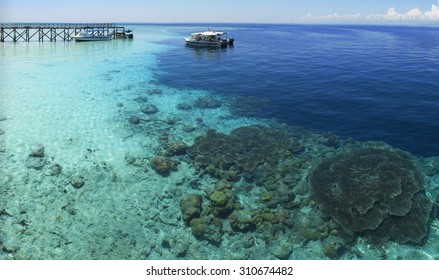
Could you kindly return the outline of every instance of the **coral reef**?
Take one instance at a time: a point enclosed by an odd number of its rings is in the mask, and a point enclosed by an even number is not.
[[[220,243],[222,235],[222,220],[213,216],[204,216],[191,220],[190,224],[193,235],[198,238],[205,239],[215,244]]]
[[[150,162],[152,168],[158,173],[162,175],[168,175],[172,171],[177,171],[177,167],[179,163],[180,162],[164,156],[158,155],[152,158]]]
[[[214,215],[220,217],[226,217],[235,210],[235,196],[234,192],[230,189],[226,189],[224,190],[217,190],[210,194],[209,199],[211,203],[212,210]]]
[[[222,105],[220,101],[210,96],[201,96],[203,97],[199,97],[194,103],[194,107],[208,109],[213,109],[221,107]]]
[[[188,146],[185,143],[177,141],[172,141],[174,142],[167,142],[165,145],[165,151],[166,155],[173,156],[184,155]]]
[[[186,223],[190,223],[190,221],[196,218],[199,218],[201,213],[202,197],[202,195],[196,194],[186,194],[181,198],[180,203],[180,208],[183,215],[183,219]]]
[[[343,252],[344,248],[344,244],[340,242],[336,241],[330,241],[332,242],[325,243],[323,246],[323,254],[330,259],[339,259]]]
[[[236,178],[237,173],[248,172],[253,172],[259,164],[274,165],[283,157],[292,153],[284,153],[293,146],[293,141],[286,132],[279,130],[256,125],[253,126],[240,127],[234,130],[228,135],[211,130],[205,135],[196,138],[193,145],[187,149],[188,155],[193,158],[197,165],[213,175],[222,178]]]
[[[435,214],[436,219],[439,219],[439,194],[437,194],[436,197],[435,201],[435,205],[436,215]]]
[[[229,214],[228,220],[232,229],[239,232],[239,231],[243,232],[253,230],[255,227],[255,219],[249,214],[244,211],[234,211],[230,216]]]
[[[292,254],[293,250],[293,242],[287,237],[282,234],[272,242],[269,244],[268,249],[272,255],[273,254],[276,258],[281,259],[288,259],[291,254]]]
[[[238,206],[235,200],[235,194],[232,190],[232,184],[224,180],[223,180],[214,185],[214,189],[207,189],[206,194],[208,203],[202,206],[203,197],[202,195],[194,194],[187,194],[182,197],[180,201],[180,208],[185,222],[190,225],[193,235],[200,239],[205,239],[215,244],[220,243],[223,232],[222,227],[225,220]]]
[[[384,241],[389,239],[402,243],[412,242],[417,244],[421,243],[427,233],[427,224],[432,204],[426,197],[424,193],[424,184],[422,176],[406,154],[402,152],[383,149],[363,148],[344,153],[322,161],[312,172],[309,179],[313,194],[320,206],[320,210],[325,217],[332,217],[341,227],[347,237],[352,237],[357,233],[361,233],[374,242]]]

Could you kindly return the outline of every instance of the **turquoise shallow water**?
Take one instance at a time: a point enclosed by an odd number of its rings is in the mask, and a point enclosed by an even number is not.
[[[110,157],[113,150],[120,149],[121,144],[110,125],[117,111],[113,103],[116,98],[127,94],[129,88],[138,86],[151,80],[151,71],[155,63],[152,53],[164,48],[150,43],[138,46],[135,41],[115,41],[110,44],[99,42],[91,44],[75,44],[71,42],[41,43],[36,42],[12,44],[6,42],[2,47],[2,107],[4,116],[11,115],[11,128],[19,139],[8,139],[15,144],[27,145],[32,142],[50,142],[59,154],[65,154],[67,161],[80,162],[75,151],[68,155],[62,146],[63,138],[73,138],[91,142],[99,143],[104,157]],[[129,146],[123,148],[130,150]]]
[[[237,39],[235,47],[218,50],[192,49],[184,46],[182,36],[206,27],[197,25],[133,25],[135,39],[85,43],[65,42],[8,42],[0,44],[0,168],[0,259],[429,259],[438,258],[437,241],[438,229],[437,214],[430,208],[438,193],[439,159],[397,151],[405,146],[395,145],[380,133],[365,138],[347,139],[332,133],[335,127],[324,129],[312,126],[320,120],[304,117],[317,114],[308,103],[323,102],[315,77],[302,80],[305,88],[295,89],[291,74],[280,69],[294,67],[293,61],[301,57],[311,63],[318,57],[329,56],[320,49],[303,49],[293,55],[286,49],[277,49],[271,58],[269,52],[274,46],[264,46],[257,62],[255,58],[254,32],[270,38],[289,38],[291,30],[284,26],[221,26]],[[426,195],[432,215],[426,222],[419,208],[403,207],[420,218],[410,220],[412,226],[420,228],[422,242],[402,242],[400,236],[383,238],[379,244],[371,243],[371,234],[361,228],[346,238],[337,215],[323,218],[321,208],[323,203],[313,191],[309,177],[316,178],[315,168],[324,160],[339,157],[349,162],[351,152],[369,148],[370,157],[386,168],[382,158],[392,158],[391,187],[394,182],[404,181],[403,193],[411,198],[402,205],[412,205],[415,194]],[[301,36],[314,36],[331,47],[341,31],[370,35],[372,41],[394,31],[377,31],[355,27],[332,29],[308,26],[299,28]],[[432,94],[437,82],[423,84],[426,107],[435,109],[437,105]],[[347,173],[365,180],[379,175],[380,169],[358,168],[367,173]],[[435,137],[437,122],[431,119],[423,129],[430,127],[431,134],[425,136],[427,142]],[[405,228],[393,222],[394,214],[384,214],[383,219],[403,233]],[[436,72],[433,52],[429,57],[433,66],[422,73],[430,77]],[[310,66],[302,71],[294,70],[296,80],[314,69]],[[328,76],[332,90],[347,88],[332,83]],[[275,89],[280,89],[284,99],[275,97]],[[349,54],[350,49],[344,45],[337,47]],[[309,102],[305,89],[315,95]],[[284,95],[292,91],[300,93],[294,97]],[[378,204],[388,204],[388,198],[383,197]],[[323,116],[331,112],[326,106]],[[418,182],[421,187],[411,192]],[[309,129],[325,130],[318,133]],[[409,215],[401,210],[398,215]]]

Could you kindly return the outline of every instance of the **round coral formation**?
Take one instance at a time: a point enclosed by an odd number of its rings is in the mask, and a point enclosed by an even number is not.
[[[212,203],[213,206],[222,206],[226,205],[228,201],[228,197],[227,196],[224,192],[220,191],[215,191],[210,195],[210,199]]]
[[[171,159],[167,157],[158,155],[158,156],[153,157],[150,162],[152,168],[158,173],[162,175],[167,175],[172,171],[177,171],[177,167],[179,163],[179,161]]]
[[[427,233],[427,225],[432,204],[425,195],[424,183],[421,175],[407,155],[401,152],[395,152],[387,150],[369,148],[355,150],[322,161],[313,171],[310,176],[310,182],[313,194],[320,205],[320,210],[324,216],[333,218],[342,228],[347,235],[352,237],[356,233],[363,233],[376,243],[389,239],[402,243],[421,243]]]
[[[180,206],[183,216],[183,218],[186,223],[191,223],[189,222],[195,218],[201,217],[200,216],[202,209],[201,207],[202,203],[202,196],[198,194],[185,194],[180,201]]]

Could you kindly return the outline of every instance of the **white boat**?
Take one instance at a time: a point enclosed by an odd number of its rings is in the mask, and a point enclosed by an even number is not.
[[[112,40],[112,36],[110,35],[104,35],[95,33],[87,30],[82,30],[84,31],[81,31],[71,38],[75,39],[75,41],[105,41]]]
[[[190,37],[188,37],[184,38],[185,41],[187,45],[193,46],[208,47],[225,47],[228,45],[233,45],[234,39],[232,38],[228,39],[227,37],[227,33],[225,32],[219,32],[213,31],[209,29],[209,31],[192,33]]]

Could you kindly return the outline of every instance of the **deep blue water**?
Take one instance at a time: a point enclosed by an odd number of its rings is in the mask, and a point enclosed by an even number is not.
[[[211,91],[224,99],[240,96],[262,100],[265,106],[262,110],[253,113],[256,117],[273,118],[285,123],[325,132],[332,132],[343,137],[352,137],[357,140],[380,140],[418,155],[426,156],[439,155],[439,57],[439,28],[421,27],[377,26],[250,25],[233,25],[219,26],[194,25],[175,27],[175,32],[183,37],[192,32],[205,30],[209,27],[228,31],[230,37],[236,38],[234,48],[213,50],[185,47],[182,40],[170,40],[164,43],[176,46],[158,57],[160,73],[157,77],[161,83],[176,87],[203,89]]]

